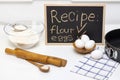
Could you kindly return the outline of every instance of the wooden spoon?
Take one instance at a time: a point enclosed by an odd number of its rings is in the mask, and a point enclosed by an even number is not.
[[[49,66],[35,62],[33,61],[27,60],[28,62],[38,67],[40,71],[45,72],[49,72],[50,68]]]

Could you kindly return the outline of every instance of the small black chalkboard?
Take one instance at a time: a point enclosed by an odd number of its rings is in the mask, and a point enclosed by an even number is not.
[[[63,5],[46,4],[45,7],[45,18],[46,34],[46,43],[49,44],[67,44],[72,43],[83,34],[87,34],[90,38],[91,40],[95,40],[96,43],[103,43],[104,26],[104,5],[102,4],[83,5],[79,4],[67,4]]]

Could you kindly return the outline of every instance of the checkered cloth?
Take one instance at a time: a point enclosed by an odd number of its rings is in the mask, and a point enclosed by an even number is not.
[[[119,63],[116,62],[110,59],[105,55],[107,54],[104,54],[102,59],[98,60],[95,60],[90,57],[90,53],[89,55],[87,55],[82,58],[76,63],[71,71],[71,72],[82,75],[93,78],[97,80],[107,80],[112,74],[115,70],[119,64]]]

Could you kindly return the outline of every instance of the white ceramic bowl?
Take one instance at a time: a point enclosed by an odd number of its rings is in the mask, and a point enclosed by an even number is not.
[[[17,47],[20,48],[24,48],[22,49],[27,48],[31,48],[35,46],[37,45],[35,44],[38,44],[43,32],[44,28],[43,24],[41,23],[38,24],[34,22],[34,23],[29,24],[17,23],[13,24],[9,24],[5,25],[4,30],[4,31],[8,37],[8,38],[10,41],[11,42]]]

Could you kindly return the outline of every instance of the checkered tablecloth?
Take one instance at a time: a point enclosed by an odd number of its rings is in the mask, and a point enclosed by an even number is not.
[[[71,70],[71,72],[76,73],[76,74],[85,76],[93,78],[97,80],[107,80],[112,74],[115,70],[119,64],[119,63],[116,62],[108,58],[106,54],[104,54],[102,59],[98,60],[95,60],[90,57],[90,54],[87,55],[82,58],[80,58],[80,59],[74,66]]]

